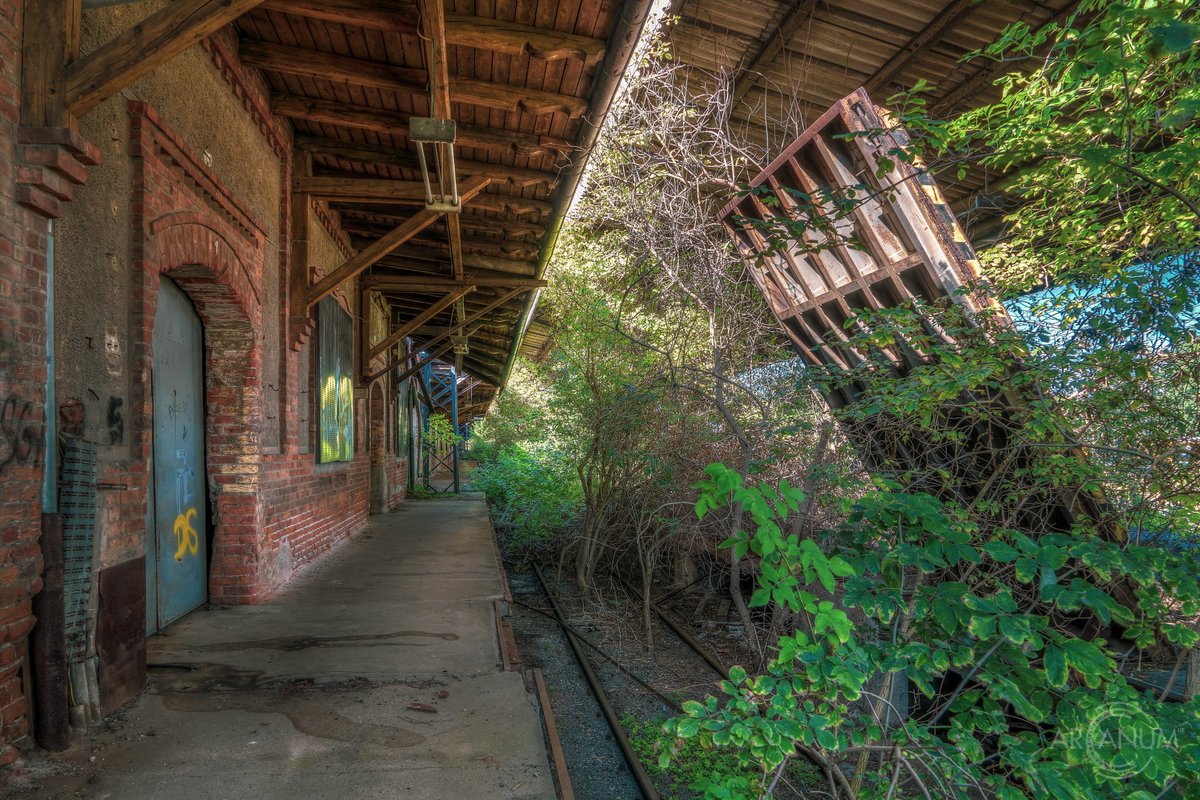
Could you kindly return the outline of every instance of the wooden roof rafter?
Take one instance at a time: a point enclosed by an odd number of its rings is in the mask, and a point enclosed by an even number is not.
[[[603,58],[606,48],[604,40],[500,20],[463,14],[444,13],[446,33],[445,44],[490,50],[512,56],[528,55],[550,61],[578,59],[592,66]],[[416,34],[419,21],[417,16],[388,5],[357,0],[267,0],[261,4],[263,9],[345,25],[396,33]]]

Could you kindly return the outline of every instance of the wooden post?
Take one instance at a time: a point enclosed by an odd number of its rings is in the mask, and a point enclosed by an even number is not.
[[[296,333],[306,329],[309,316],[307,298],[309,279],[310,195],[289,189],[292,239],[289,263],[289,277],[288,312],[292,323],[291,330]],[[293,177],[311,177],[313,160],[311,151],[300,150],[294,152],[293,165]],[[299,340],[298,334],[294,339]]]
[[[22,49],[23,66],[22,75],[22,125],[28,127],[75,128],[75,122],[67,106],[67,67],[77,57],[80,39],[81,0],[36,0],[25,4]]]

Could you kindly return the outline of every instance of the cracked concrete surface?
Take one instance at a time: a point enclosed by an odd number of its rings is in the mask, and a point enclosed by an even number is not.
[[[287,800],[303,798],[535,798],[549,800],[555,796],[538,713],[519,673],[501,671],[492,599],[504,594],[483,499],[468,496],[410,503],[403,510],[373,517],[370,531],[348,542],[262,605],[197,611],[148,641],[151,682],[145,694],[95,735],[77,738],[66,754],[30,758],[19,797],[220,800],[241,797]]]

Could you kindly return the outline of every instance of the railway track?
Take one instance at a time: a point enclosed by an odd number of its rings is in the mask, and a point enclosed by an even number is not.
[[[647,800],[662,800],[646,764],[642,763],[621,722],[621,712],[613,697],[615,683],[617,690],[637,688],[648,697],[653,697],[667,714],[680,713],[679,701],[593,641],[585,632],[572,625],[560,599],[555,594],[540,568],[534,564],[532,580],[525,579],[520,587],[514,586],[513,603],[519,607],[552,622],[561,633],[588,694],[594,702],[608,732],[603,738],[606,744],[610,737],[613,752],[598,762],[594,754],[587,764],[588,771],[599,768],[608,776],[602,789],[588,788],[589,782],[578,768],[563,783],[568,794],[560,794],[561,800],[571,800],[577,794],[583,800],[632,796],[639,796]],[[699,669],[712,677],[712,681],[728,675],[722,662],[699,643],[663,609],[654,607],[660,624],[657,635],[669,637],[707,667]],[[627,787],[621,787],[612,762],[622,763],[630,779]],[[567,670],[560,667],[557,671],[547,669],[549,683],[568,681]],[[544,699],[548,728],[556,724],[549,705]],[[597,743],[597,732],[593,731],[584,737],[593,748]],[[564,732],[573,726],[565,723],[557,727]],[[567,685],[565,693],[569,696],[575,691]],[[521,573],[509,573],[521,581]],[[572,750],[571,746],[564,743],[564,750]],[[562,698],[565,691],[555,693]]]

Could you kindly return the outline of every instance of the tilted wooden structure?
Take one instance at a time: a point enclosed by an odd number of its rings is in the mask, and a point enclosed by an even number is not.
[[[961,304],[970,316],[990,307],[1003,317],[1004,312],[974,286],[980,274],[974,253],[933,177],[919,165],[895,157],[907,136],[860,89],[837,102],[751,182],[751,191],[733,200],[720,214],[752,275],[786,334],[805,361],[831,376],[824,393],[832,408],[852,407],[866,392],[865,381],[884,375],[904,376],[915,369],[939,363],[939,358],[893,329],[895,345],[868,352],[850,338],[862,329],[861,312],[903,306]],[[847,426],[847,433],[869,470],[902,478],[911,489],[967,504],[1005,496],[1011,525],[1036,537],[1046,531],[1067,531],[1082,517],[1099,523],[1103,534],[1121,539],[1122,533],[1106,525],[1102,497],[1079,487],[1048,487],[1028,469],[1041,457],[1017,431],[1027,395],[1002,382],[997,388],[977,389],[940,408],[925,427],[876,411]],[[955,337],[927,314],[921,317],[925,336],[952,350]]]

